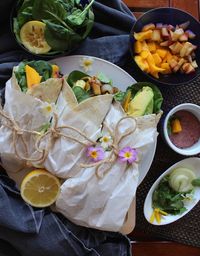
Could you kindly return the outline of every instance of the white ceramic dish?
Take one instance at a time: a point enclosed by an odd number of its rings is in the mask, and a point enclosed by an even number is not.
[[[182,149],[175,146],[171,141],[168,134],[168,130],[167,127],[169,119],[172,116],[178,111],[181,110],[185,110],[190,112],[195,115],[198,119],[200,122],[200,106],[199,106],[195,104],[187,103],[182,104],[178,105],[172,109],[171,110],[167,115],[164,121],[163,132],[165,140],[171,149],[180,154],[183,155],[191,156],[200,153],[200,140],[192,146],[191,147]]]
[[[52,63],[59,65],[63,74],[68,74],[73,71],[75,70],[79,70],[88,74],[91,75],[95,75],[101,72],[111,79],[113,83],[113,85],[120,89],[120,90],[125,91],[127,87],[137,82],[136,81],[133,77],[132,78],[129,74],[119,67],[110,62],[107,61],[96,57],[81,55],[74,55],[72,56],[68,56],[51,60]],[[140,172],[139,180],[139,184],[140,184],[146,175],[148,171],[149,170],[153,160],[156,148],[156,144],[157,143],[153,144],[149,148],[149,150],[145,156],[143,156],[143,160],[140,165],[139,168],[139,174]],[[83,59],[87,59],[92,60],[93,64],[91,66],[91,70],[85,72],[81,66],[82,62]]]
[[[148,193],[145,200],[144,207],[144,215],[147,221],[150,222],[150,218],[153,211],[152,204],[152,195],[154,191],[163,177],[169,174],[174,169],[179,167],[183,167],[187,168],[191,170],[195,173],[197,178],[200,177],[200,158],[194,157],[190,158],[188,158],[181,161],[175,164],[166,170],[154,183]],[[155,225],[164,225],[169,224],[181,218],[185,215],[191,210],[192,210],[195,205],[199,202],[200,198],[200,187],[195,187],[194,189],[194,193],[193,200],[187,202],[187,206],[186,204],[187,211],[183,212],[182,214],[176,215],[172,215],[162,216],[161,221],[161,223],[159,224],[155,221],[151,224]]]

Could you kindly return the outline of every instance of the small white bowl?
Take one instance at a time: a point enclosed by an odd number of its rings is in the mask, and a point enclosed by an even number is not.
[[[154,183],[148,193],[145,200],[144,207],[144,215],[147,221],[150,223],[150,221],[151,215],[153,211],[152,204],[152,196],[154,191],[158,185],[162,178],[163,178],[175,169],[179,167],[182,167],[187,168],[193,171],[197,178],[199,178],[200,176],[200,158],[196,157],[191,157],[193,158],[188,158],[176,163],[165,171]],[[160,224],[155,221],[150,224],[157,225],[164,225],[169,224],[181,218],[185,215],[191,210],[192,210],[195,205],[199,202],[200,198],[200,187],[194,187],[193,199],[192,200],[187,202],[187,205],[184,206],[188,209],[186,211],[181,214],[176,215],[172,215],[170,214],[166,216],[162,216]]]
[[[163,128],[163,132],[166,143],[176,152],[182,155],[191,156],[200,153],[200,138],[195,144],[190,147],[182,149],[174,145],[170,139],[168,133],[168,129],[167,129],[169,118],[174,115],[177,111],[182,110],[184,110],[190,112],[197,117],[197,118],[200,122],[200,106],[190,103],[186,103],[178,105],[169,111],[169,112],[165,118]]]

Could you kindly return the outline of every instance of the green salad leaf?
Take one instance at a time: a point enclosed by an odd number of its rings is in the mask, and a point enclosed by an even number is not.
[[[121,104],[123,102],[126,94],[126,92],[119,91],[119,93],[118,91],[115,95],[114,93],[114,98],[115,100],[120,102]]]
[[[158,186],[153,193],[152,200],[152,204],[153,208],[158,208],[170,214],[175,215],[182,213],[186,210],[185,206],[184,205],[184,197],[185,197],[187,193],[183,193],[177,192],[170,187],[169,182],[169,175],[167,175],[161,180]]]
[[[72,71],[67,78],[67,81],[70,86],[73,87],[77,81],[82,79],[86,77],[90,77],[90,76],[83,72],[75,70],[76,71]]]
[[[48,44],[51,46],[52,50],[45,54],[49,55],[54,54],[61,52],[68,51],[75,48],[79,43],[85,39],[90,32],[93,26],[94,22],[94,14],[91,8],[94,0],[88,0],[88,4],[82,5],[81,0],[23,0],[25,1],[20,0],[18,3],[17,12],[17,16],[13,18],[13,30],[15,34],[18,41],[21,42],[20,37],[20,31],[23,25],[27,22],[31,20],[38,20],[43,22],[46,24],[45,33],[45,38]]]
[[[80,87],[78,86],[76,86],[72,88],[73,91],[75,95],[78,102],[79,103],[84,100],[85,100],[90,97],[90,94]]]
[[[81,38],[76,32],[75,34],[73,30],[69,30],[64,27],[65,26],[58,25],[47,20],[45,20],[46,26],[45,33],[45,37],[48,43],[53,49],[58,51],[59,50],[64,51],[72,48],[74,43],[78,43],[81,39]]]
[[[25,66],[28,65],[35,69],[42,77],[41,82],[45,81],[50,78],[52,77],[52,67],[49,63],[45,61],[40,60],[38,61],[26,61],[20,62],[16,71],[15,72],[16,77],[20,87],[23,92],[26,92],[27,90],[27,82],[26,77]]]

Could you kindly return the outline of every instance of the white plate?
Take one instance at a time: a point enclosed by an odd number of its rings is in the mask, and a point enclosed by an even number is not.
[[[100,71],[113,81],[113,85],[120,89],[120,90],[125,91],[127,87],[137,82],[136,81],[133,77],[132,78],[129,74],[119,67],[110,62],[107,61],[96,57],[87,56],[83,55],[75,55],[73,56],[68,56],[51,60],[51,64],[52,63],[59,65],[63,74],[66,75],[75,70],[79,70],[86,73],[90,75],[97,75]],[[156,148],[156,141],[149,149],[147,153],[143,158],[143,160],[139,167],[139,174],[140,172],[139,180],[139,184],[140,184],[146,175],[148,171],[149,170],[153,160]],[[93,63],[91,67],[91,71],[87,72],[84,71],[80,64],[83,58],[89,58],[93,60]]]
[[[194,157],[191,158],[188,158],[181,161],[175,164],[166,170],[154,183],[148,193],[145,200],[144,207],[144,215],[147,221],[150,222],[150,218],[153,211],[152,204],[152,195],[154,191],[163,177],[167,175],[173,170],[179,167],[183,167],[192,170],[195,174],[198,179],[200,176],[200,158]],[[194,190],[193,200],[189,201],[188,202],[186,206],[187,210],[181,214],[175,215],[171,215],[163,216],[161,220],[161,223],[159,224],[155,221],[150,224],[156,225],[164,225],[169,224],[181,218],[185,215],[191,210],[192,210],[195,205],[199,202],[200,198],[200,187],[195,187]]]

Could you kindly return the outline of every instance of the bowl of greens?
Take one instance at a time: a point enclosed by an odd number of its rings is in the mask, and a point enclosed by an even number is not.
[[[144,207],[144,213],[146,220],[150,223],[154,225],[164,225],[169,224],[181,218],[189,212],[199,202],[200,198],[200,172],[199,168],[200,164],[200,159],[197,157],[191,157],[183,160],[175,164],[166,170],[154,183],[148,193],[145,200]]]
[[[32,54],[43,57],[49,57],[67,54],[79,46],[82,41],[87,37],[93,27],[94,19],[94,15],[91,7],[94,1],[95,0],[49,0],[18,0],[11,14],[11,29],[14,34],[14,36],[20,46],[25,50]]]

